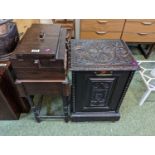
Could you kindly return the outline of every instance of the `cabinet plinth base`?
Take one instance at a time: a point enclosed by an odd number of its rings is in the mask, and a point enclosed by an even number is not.
[[[71,116],[71,121],[76,122],[91,121],[118,121],[120,118],[120,114],[116,112],[111,112],[107,111],[109,112],[80,112],[72,113]]]

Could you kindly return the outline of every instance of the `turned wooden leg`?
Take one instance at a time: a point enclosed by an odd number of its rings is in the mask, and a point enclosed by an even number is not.
[[[41,121],[39,116],[37,104],[35,105],[31,96],[27,96],[27,99],[30,105],[35,118],[35,119],[39,124]],[[39,101],[39,105],[40,105],[40,101],[41,103],[43,98],[42,96]]]
[[[68,122],[69,120],[69,116],[68,111],[69,113],[68,107],[69,97],[67,96],[62,96],[63,102],[63,107],[65,119],[65,122]]]

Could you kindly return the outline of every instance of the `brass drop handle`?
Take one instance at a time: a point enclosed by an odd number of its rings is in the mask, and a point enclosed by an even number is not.
[[[100,24],[105,24],[109,22],[105,20],[104,20],[98,20],[96,21]]]
[[[154,23],[150,22],[146,22],[148,21],[144,22],[140,22],[144,25],[152,25]]]
[[[108,33],[104,31],[103,31],[96,31],[96,34],[100,35],[104,35]]]
[[[98,72],[94,72],[96,76],[111,76],[113,74],[112,71],[96,71]]]
[[[140,33],[136,33],[139,35],[148,35],[150,33],[142,32]]]

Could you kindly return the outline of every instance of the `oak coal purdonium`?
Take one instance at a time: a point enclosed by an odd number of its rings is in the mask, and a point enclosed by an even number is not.
[[[72,92],[71,115],[71,120],[74,121],[115,121],[119,120],[120,116],[119,111],[120,106],[123,99],[134,74],[135,71],[139,68],[137,63],[127,46],[123,41],[119,40],[71,40],[71,60],[72,82]]]

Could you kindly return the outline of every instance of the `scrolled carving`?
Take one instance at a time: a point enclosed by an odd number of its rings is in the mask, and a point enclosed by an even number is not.
[[[91,89],[91,94],[90,105],[93,106],[106,106],[107,98],[109,93],[108,93],[111,86],[111,83],[105,82],[92,82]]]
[[[125,44],[125,43],[120,40],[72,40],[71,45],[71,69],[74,70],[104,70],[102,69],[111,70],[135,70],[139,67],[138,66],[131,53]]]

